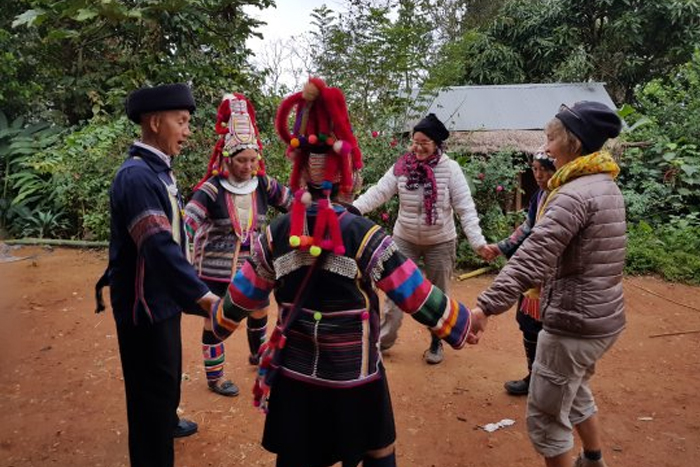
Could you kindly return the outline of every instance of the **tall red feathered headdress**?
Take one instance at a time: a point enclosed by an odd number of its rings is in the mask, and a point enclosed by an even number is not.
[[[224,96],[218,108],[215,130],[221,136],[214,147],[205,175],[195,187],[197,189],[212,176],[221,175],[227,177],[228,175],[223,168],[223,158],[232,156],[244,149],[255,149],[258,153],[259,161],[257,174],[264,175],[265,167],[262,157],[262,143],[259,136],[259,131],[256,123],[255,110],[253,106],[242,93],[232,93]]]
[[[318,255],[322,249],[332,250],[337,254],[344,254],[344,249],[337,217],[330,203],[330,195],[334,185],[339,185],[340,196],[349,199],[352,195],[355,174],[362,166],[362,156],[356,139],[353,135],[344,95],[340,89],[328,87],[320,78],[310,78],[303,90],[288,97],[281,103],[277,113],[275,124],[279,136],[288,145],[287,154],[293,164],[289,186],[296,195],[292,208],[290,243],[293,247],[310,248],[311,255]],[[322,190],[326,197],[318,202],[318,214],[312,239],[303,234],[308,196],[304,196],[304,188],[309,185]],[[292,130],[288,129],[292,110],[295,114]]]

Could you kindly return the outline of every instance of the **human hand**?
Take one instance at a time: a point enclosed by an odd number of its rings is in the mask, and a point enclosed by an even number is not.
[[[492,261],[502,253],[496,244],[489,244],[481,246],[477,251],[477,254],[483,259],[488,262]]]
[[[471,310],[471,327],[469,333],[467,337],[467,341],[470,345],[474,345],[478,344],[482,336],[486,329],[488,322],[489,317],[485,315],[482,309],[477,306]]]
[[[206,294],[198,300],[197,299],[197,303],[202,310],[206,312],[207,317],[211,318],[214,308],[220,299],[219,297],[211,292],[209,292]]]

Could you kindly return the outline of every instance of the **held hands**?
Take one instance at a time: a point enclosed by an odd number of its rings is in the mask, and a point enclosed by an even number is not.
[[[489,317],[485,315],[482,309],[477,306],[471,310],[471,318],[472,322],[471,327],[469,333],[467,337],[467,341],[470,345],[474,345],[478,344],[482,336],[486,329],[488,322]]]
[[[210,291],[196,302],[205,313],[206,311],[206,317],[211,318],[213,311],[215,305],[216,305],[220,298],[216,295],[211,292]]]
[[[481,246],[477,251],[477,254],[483,259],[488,262],[492,261],[500,255],[501,255],[501,251],[496,244],[490,244]]]

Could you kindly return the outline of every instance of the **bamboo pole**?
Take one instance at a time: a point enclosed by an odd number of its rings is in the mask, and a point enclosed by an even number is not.
[[[696,330],[680,331],[649,335],[649,338],[654,338],[672,336],[676,336],[680,335],[691,334],[700,333],[700,329]]]
[[[464,280],[479,276],[487,272],[492,268],[489,267],[485,267],[466,273],[462,274],[458,276],[458,280]]]
[[[30,238],[23,238],[21,239],[9,239],[0,241],[10,245],[28,245],[51,246],[78,248],[105,248],[109,246],[109,243],[105,241],[88,241],[80,240],[58,239]]]

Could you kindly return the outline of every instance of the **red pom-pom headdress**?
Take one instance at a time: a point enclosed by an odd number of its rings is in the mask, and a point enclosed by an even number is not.
[[[274,124],[281,139],[288,144],[287,155],[292,161],[293,166],[290,178],[290,187],[295,194],[290,230],[290,245],[294,247],[310,248],[311,254],[317,256],[323,248],[343,255],[344,249],[337,216],[330,203],[330,195],[334,185],[339,185],[340,196],[347,199],[351,198],[355,179],[353,175],[362,167],[362,156],[356,139],[352,131],[344,95],[339,89],[328,87],[320,78],[310,78],[302,91],[288,97],[280,103]],[[317,218],[312,240],[302,234],[308,200],[304,200],[303,188],[309,185],[322,190],[327,198],[319,201]],[[292,130],[288,129],[292,110],[295,114]]]
[[[258,152],[259,160],[257,174],[264,175],[265,167],[262,157],[262,143],[259,136],[259,132],[256,122],[254,107],[242,93],[225,94],[217,110],[217,116],[215,130],[217,134],[222,135],[215,145],[205,175],[195,187],[197,189],[212,176],[221,175],[227,177],[228,175],[223,167],[223,158],[232,156],[244,149],[254,149]]]

